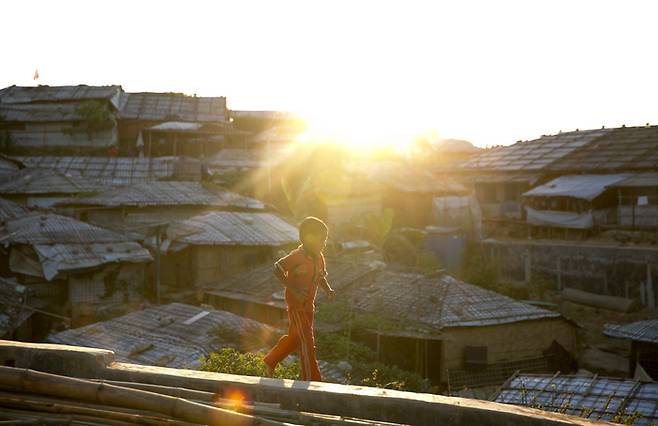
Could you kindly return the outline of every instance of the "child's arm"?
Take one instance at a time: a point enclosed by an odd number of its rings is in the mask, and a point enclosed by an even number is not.
[[[274,274],[279,281],[287,288],[291,290],[294,295],[300,300],[305,300],[307,290],[304,288],[297,287],[289,285],[287,278],[288,278],[288,271],[281,265],[281,261],[277,261],[274,265]]]
[[[320,280],[319,284],[323,289],[327,295],[330,300],[334,298],[335,296],[335,292],[330,286],[326,277],[322,277]]]

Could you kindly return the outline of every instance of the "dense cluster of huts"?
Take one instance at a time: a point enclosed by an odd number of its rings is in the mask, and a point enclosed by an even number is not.
[[[355,331],[341,323],[319,323],[317,327],[349,334],[375,349],[379,360],[416,373],[443,389],[504,384],[498,400],[518,404],[518,385],[544,374],[576,372],[578,325],[550,305],[529,304],[459,280],[469,246],[479,249],[499,277],[528,284],[534,280],[549,280],[557,291],[572,287],[601,295],[635,298],[646,308],[656,308],[658,260],[655,244],[658,233],[658,128],[653,126],[568,132],[482,151],[463,141],[423,141],[406,156],[377,160],[329,150],[320,153],[292,143],[304,126],[291,114],[259,111],[229,111],[224,97],[209,98],[170,93],[127,93],[119,86],[11,87],[0,90],[0,337],[114,349],[121,361],[172,367],[195,367],[199,358],[221,347],[245,348],[239,334],[259,336],[261,344],[276,337],[287,316],[282,288],[270,271],[273,259],[299,244],[295,221],[309,213],[324,218],[333,230],[327,254],[330,281],[352,318],[376,316],[381,322]],[[654,322],[647,326],[616,324],[605,328],[606,336],[633,340],[628,363],[656,379]],[[431,254],[435,271],[420,271],[421,253]],[[653,327],[653,338],[640,333]],[[549,385],[567,378],[552,376]]]

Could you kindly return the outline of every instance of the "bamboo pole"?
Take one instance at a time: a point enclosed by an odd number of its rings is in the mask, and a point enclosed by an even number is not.
[[[183,399],[155,393],[85,380],[72,378],[26,369],[0,366],[0,385],[7,386],[19,391],[53,396],[64,397],[105,405],[111,405],[148,411],[165,414],[178,419],[204,424],[241,425],[276,425],[280,423],[193,402]]]
[[[41,398],[37,399],[27,396],[12,395],[10,396],[0,396],[0,407],[9,407],[25,409],[32,411],[63,414],[72,414],[83,415],[100,418],[150,426],[163,426],[167,425],[176,426],[190,426],[196,424],[176,420],[169,418],[153,416],[146,412],[140,413],[126,412],[117,407],[107,407],[103,409],[98,408],[79,403],[71,403],[57,399],[49,398]]]

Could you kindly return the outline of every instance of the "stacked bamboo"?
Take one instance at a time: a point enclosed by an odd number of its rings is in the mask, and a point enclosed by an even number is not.
[[[179,425],[188,424],[233,425],[243,426],[252,425],[277,425],[281,423],[172,396],[100,382],[78,379],[30,370],[0,366],[0,387],[15,392],[55,397],[74,402],[56,402],[31,395],[27,396],[14,394],[0,394],[0,405],[6,407],[19,407],[40,411],[72,414],[87,417],[91,416],[107,420],[104,424],[118,424],[113,421],[147,424],[166,424]],[[80,404],[80,402],[95,404],[95,407]]]
[[[150,426],[189,426],[201,424],[216,425],[277,425],[281,424],[330,425],[395,425],[387,422],[342,417],[333,415],[293,411],[281,409],[279,404],[259,402],[240,402],[218,397],[213,393],[183,388],[140,383],[99,380],[83,380],[25,369],[0,366],[0,388],[9,392],[0,392],[0,422],[5,419],[22,419],[20,424],[71,424],[124,426],[130,424],[138,424]]]

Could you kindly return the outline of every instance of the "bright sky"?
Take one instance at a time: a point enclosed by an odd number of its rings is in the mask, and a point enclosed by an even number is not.
[[[26,1],[1,1],[0,5],[2,50],[0,64],[0,86],[33,84],[34,69],[39,69],[39,84],[120,84],[128,91],[175,91],[208,96],[225,95],[230,109],[295,110],[313,118],[319,127],[363,137],[401,137],[435,129],[442,137],[467,139],[480,146],[504,144],[565,130],[631,125],[658,124],[658,24],[658,1],[400,1],[229,1]]]

